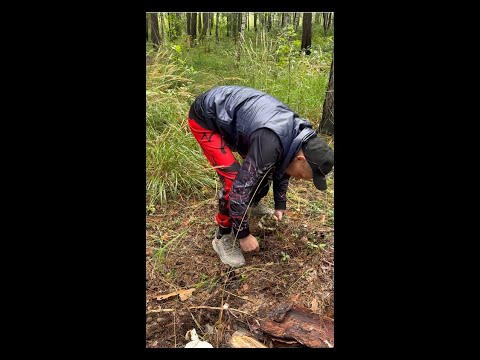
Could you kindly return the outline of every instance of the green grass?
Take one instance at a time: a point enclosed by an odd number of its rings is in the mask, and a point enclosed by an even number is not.
[[[333,35],[323,36],[323,29],[318,24],[314,29],[312,41],[312,55],[306,56],[300,53],[301,27],[298,33],[273,30],[269,33],[253,32],[253,25],[247,34],[243,46],[236,46],[233,41],[222,33],[220,44],[216,44],[214,32],[195,47],[189,47],[184,36],[162,45],[157,53],[149,41],[146,45],[147,62],[146,77],[146,185],[147,207],[162,204],[180,196],[189,196],[210,197],[219,184],[217,176],[203,154],[198,144],[189,131],[187,121],[188,110],[191,103],[197,95],[215,86],[222,85],[241,85],[253,87],[271,94],[288,105],[293,110],[317,127],[321,116],[324,98],[328,80],[333,47]]]

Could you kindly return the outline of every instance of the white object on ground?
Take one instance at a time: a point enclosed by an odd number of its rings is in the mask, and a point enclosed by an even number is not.
[[[190,336],[191,341],[185,345],[185,348],[213,348],[213,346],[209,343],[205,341],[202,341],[199,339],[195,329],[194,329],[187,331],[185,338],[188,340]]]

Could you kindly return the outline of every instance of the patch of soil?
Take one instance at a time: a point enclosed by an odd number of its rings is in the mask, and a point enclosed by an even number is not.
[[[292,182],[289,186],[294,195],[287,204],[289,209],[273,231],[258,225],[259,219],[251,218],[249,222],[251,231],[259,240],[260,252],[252,254],[245,254],[246,266],[235,270],[221,263],[211,244],[216,226],[215,220],[217,201],[213,198],[201,201],[193,199],[176,202],[157,208],[155,213],[146,217],[146,347],[184,347],[188,341],[185,337],[187,331],[194,328],[201,339],[209,342],[215,347],[225,347],[231,335],[237,330],[247,330],[268,347],[300,346],[287,339],[274,341],[257,330],[260,323],[267,312],[282,303],[301,306],[320,316],[334,319],[333,302],[334,241],[333,212],[333,192],[319,192],[308,182]],[[195,288],[191,296],[183,301],[177,295],[157,301],[157,296],[189,288]],[[271,192],[264,200],[273,207]]]

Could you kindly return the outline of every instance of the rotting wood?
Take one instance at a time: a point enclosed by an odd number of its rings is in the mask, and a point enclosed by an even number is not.
[[[284,339],[293,339],[306,346],[317,348],[334,347],[334,322],[330,319],[326,317],[321,317],[313,313],[308,309],[295,306],[288,306],[281,304],[271,312],[269,317],[260,321],[260,330],[274,337]]]

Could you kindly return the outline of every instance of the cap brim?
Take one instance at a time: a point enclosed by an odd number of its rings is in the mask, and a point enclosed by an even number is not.
[[[327,184],[326,179],[322,176],[321,176],[316,173],[314,173],[313,176],[313,181],[316,188],[322,191],[325,191],[327,188]]]

